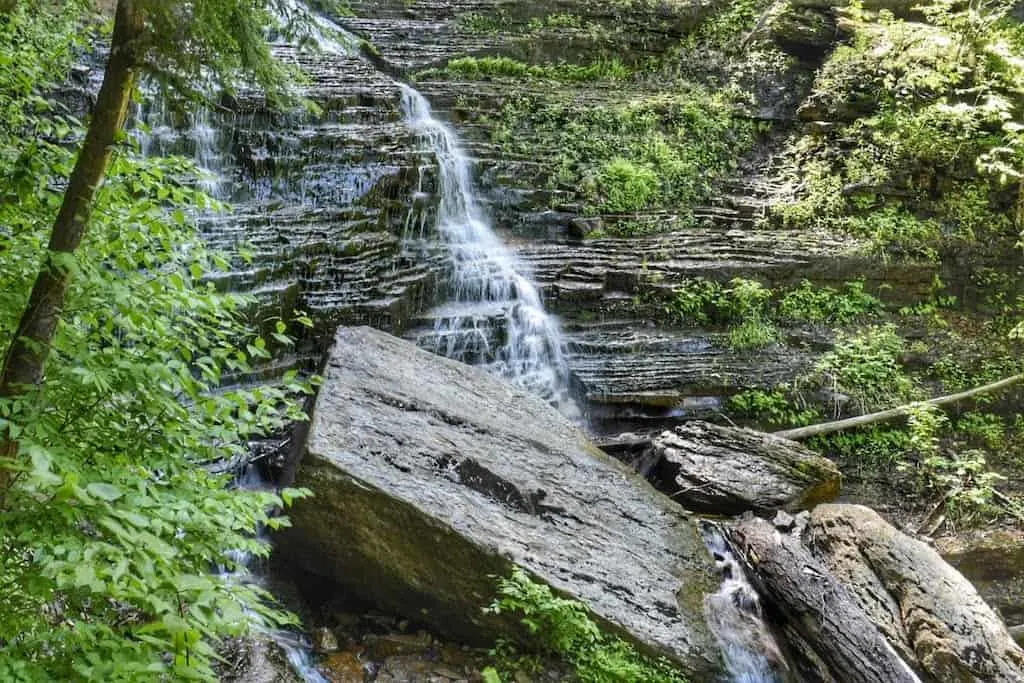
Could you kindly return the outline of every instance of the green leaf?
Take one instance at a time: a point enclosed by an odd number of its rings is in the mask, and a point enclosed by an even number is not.
[[[95,482],[87,485],[86,490],[90,495],[108,502],[112,502],[121,498],[123,494],[121,490],[115,486],[111,484],[103,482]]]

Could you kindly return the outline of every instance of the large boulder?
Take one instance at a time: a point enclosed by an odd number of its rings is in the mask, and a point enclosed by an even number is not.
[[[487,643],[499,635],[516,634],[517,620],[484,613],[495,592],[495,577],[508,575],[514,564],[589,608],[602,622],[651,651],[665,655],[698,680],[713,680],[721,669],[720,654],[702,614],[703,597],[718,587],[713,563],[690,516],[627,468],[593,447],[576,427],[546,403],[478,369],[436,357],[405,341],[368,328],[341,328],[325,371],[297,483],[313,490],[316,497],[298,503],[290,514],[294,527],[280,538],[290,562],[388,610],[425,623],[442,634],[471,643]]]
[[[726,427],[692,420],[663,433],[652,441],[650,459],[656,462],[654,474],[677,502],[692,510],[721,514],[736,514],[750,510],[759,512],[781,509],[795,511],[837,498],[840,490],[841,474],[833,463],[796,442],[752,430]]]

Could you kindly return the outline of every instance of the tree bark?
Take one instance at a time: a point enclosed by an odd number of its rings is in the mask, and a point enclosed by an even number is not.
[[[925,405],[940,406],[958,402],[980,395],[1000,390],[1024,380],[1024,374],[1018,374],[993,383],[955,394],[943,396],[924,401],[920,401],[886,410],[841,420],[776,432],[774,436],[792,440],[803,440],[812,437],[846,430],[906,416],[913,410]]]
[[[755,517],[740,522],[728,531],[729,537],[759,595],[784,618],[786,625],[794,630],[833,674],[850,683],[921,683],[919,678],[862,610],[844,585],[833,576],[829,569],[810,553],[796,537],[780,533],[767,521]]]
[[[800,444],[752,430],[727,427],[691,420],[653,439],[650,449],[657,458],[654,472],[662,490],[688,509],[711,514],[738,514],[750,510],[761,512],[780,509],[793,511],[812,507],[816,504],[834,499],[839,494],[841,474],[833,463]]]
[[[105,175],[117,134],[122,130],[127,116],[135,81],[136,58],[135,49],[144,26],[142,14],[134,0],[118,0],[110,55],[87,133],[65,192],[62,205],[53,226],[47,252],[16,332],[5,355],[0,380],[0,398],[15,398],[42,383],[45,365],[63,309],[71,275],[66,262],[80,245],[86,233],[95,194]],[[5,435],[0,443],[0,457],[13,458],[17,453],[17,444]],[[0,469],[0,490],[6,489],[10,479],[10,470]]]

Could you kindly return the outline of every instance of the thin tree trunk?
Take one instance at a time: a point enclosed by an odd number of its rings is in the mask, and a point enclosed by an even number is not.
[[[104,78],[84,141],[64,195],[62,206],[53,226],[47,252],[17,330],[5,355],[0,380],[0,398],[14,398],[42,383],[46,361],[64,305],[70,278],[67,261],[80,245],[85,234],[95,195],[106,173],[115,140],[125,123],[134,86],[136,61],[135,46],[143,28],[142,15],[134,0],[118,0],[110,56],[105,68]],[[5,435],[0,443],[0,457],[14,458],[17,453],[17,444]],[[6,490],[10,477],[10,470],[0,469],[0,491]]]
[[[915,409],[925,405],[938,406],[954,403],[988,393],[1000,390],[1024,380],[1024,374],[1018,374],[993,383],[955,394],[943,396],[928,400],[917,402],[878,412],[836,421],[776,432],[775,436],[793,440],[799,440],[868,425],[905,416]]]

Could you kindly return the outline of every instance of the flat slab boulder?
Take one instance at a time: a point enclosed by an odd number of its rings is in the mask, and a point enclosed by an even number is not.
[[[296,485],[312,488],[316,497],[298,502],[290,514],[294,526],[279,539],[291,563],[387,610],[404,615],[463,642],[487,644],[497,635],[516,635],[519,618],[499,617],[482,611],[495,594],[495,577],[508,575],[515,564],[560,592],[585,604],[599,620],[651,652],[666,655],[696,680],[714,680],[721,670],[720,654],[702,613],[703,596],[718,589],[714,565],[690,516],[629,469],[596,449],[576,427],[546,403],[480,370],[432,355],[405,341],[368,328],[341,328],[325,371]]]
[[[752,430],[726,427],[693,420],[665,432],[652,441],[652,460],[656,462],[654,474],[660,481],[662,488],[681,504],[691,510],[720,514],[738,514],[746,511],[799,510],[836,498],[840,492],[841,474],[833,463],[796,442]]]

